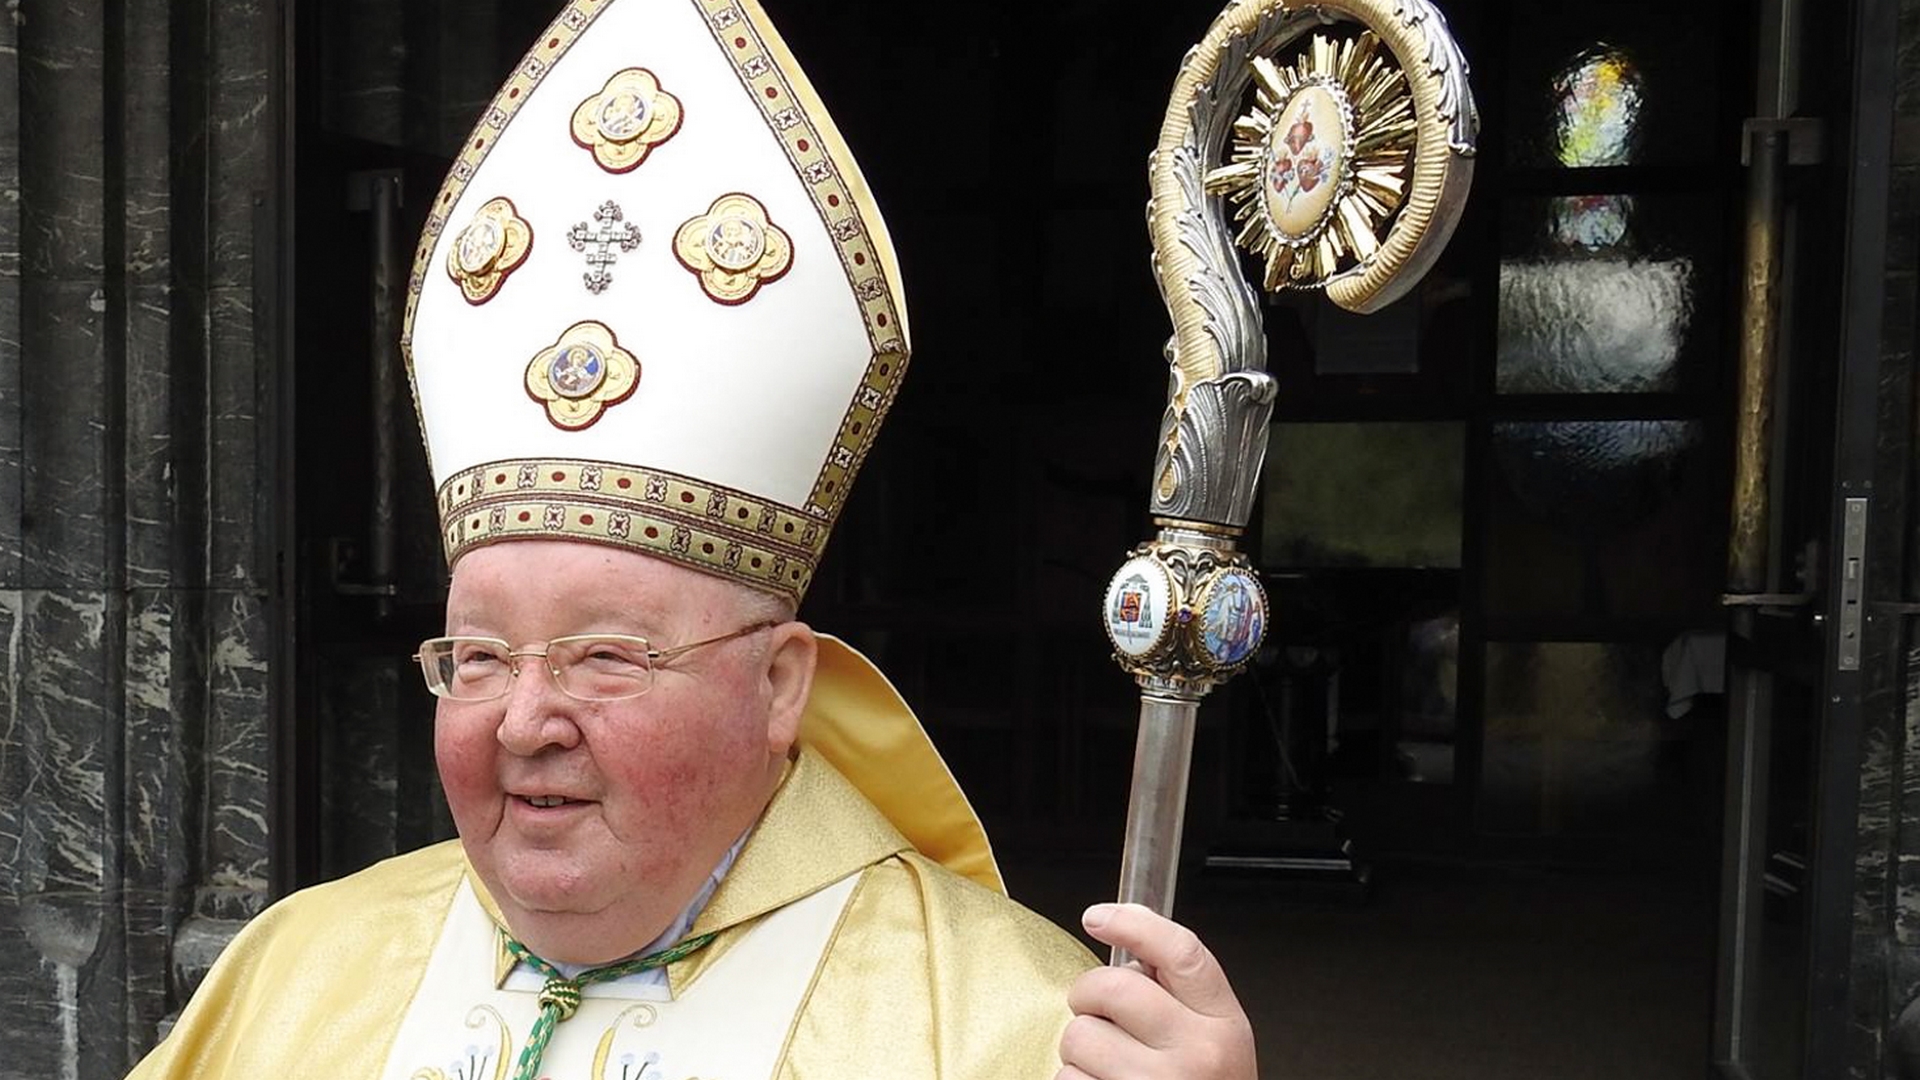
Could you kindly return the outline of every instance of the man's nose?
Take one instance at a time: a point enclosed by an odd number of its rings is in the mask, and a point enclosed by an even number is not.
[[[496,735],[503,748],[518,755],[531,756],[550,746],[569,748],[580,743],[580,731],[576,723],[578,709],[582,703],[565,694],[560,688],[546,657],[540,654],[518,655],[514,661],[514,674],[506,701],[506,708]]]

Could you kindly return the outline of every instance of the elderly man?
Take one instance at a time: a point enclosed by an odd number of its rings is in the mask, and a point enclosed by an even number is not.
[[[437,700],[435,755],[460,838],[291,897],[258,918],[230,948],[139,1077],[365,1076],[431,1080],[726,1077],[1253,1077],[1252,1035],[1219,967],[1192,934],[1141,909],[1098,904],[1085,917],[1090,934],[1140,956],[1146,970],[1100,968],[1070,936],[1007,900],[978,822],[911,714],[876,669],[847,647],[794,621],[795,607],[907,363],[906,323],[886,229],[831,121],[764,15],[748,0],[573,0],[499,93],[441,192],[419,252],[408,308],[407,347],[452,573],[445,636],[422,643],[417,658]]]

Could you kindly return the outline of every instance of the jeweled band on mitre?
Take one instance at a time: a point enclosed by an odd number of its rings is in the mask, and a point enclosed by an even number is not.
[[[439,490],[439,508],[449,565],[474,548],[514,539],[564,539],[594,542],[667,559],[798,602],[812,579],[829,533],[828,523],[803,511],[679,475],[619,463],[546,459],[493,462],[454,475]]]

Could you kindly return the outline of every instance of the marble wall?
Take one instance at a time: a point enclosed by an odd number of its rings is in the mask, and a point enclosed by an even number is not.
[[[255,204],[271,183],[268,93],[273,10],[257,0],[58,0],[9,4],[0,18],[0,642],[0,950],[14,960],[0,969],[0,1078],[118,1078],[145,1048],[207,958],[266,897],[267,575],[271,548],[262,366],[254,315]]]

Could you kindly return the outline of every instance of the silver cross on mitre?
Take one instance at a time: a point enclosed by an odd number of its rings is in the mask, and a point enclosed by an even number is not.
[[[620,251],[630,252],[640,244],[642,236],[638,226],[624,221],[624,211],[614,202],[610,200],[601,205],[593,215],[594,225],[584,222],[576,223],[567,236],[573,250],[587,252],[588,271],[582,277],[587,289],[596,294],[604,292],[613,279],[609,269],[617,260],[616,245]]]

